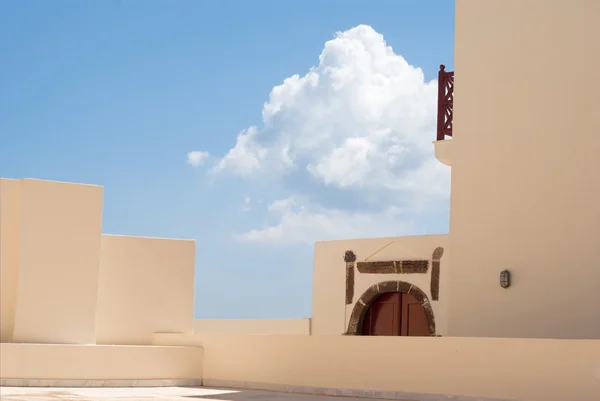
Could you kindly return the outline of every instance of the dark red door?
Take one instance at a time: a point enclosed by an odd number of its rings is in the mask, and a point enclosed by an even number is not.
[[[419,301],[410,294],[402,294],[401,321],[401,336],[429,336],[430,333],[425,310]]]
[[[363,322],[362,331],[363,335],[404,336],[428,336],[430,335],[424,308],[412,295],[399,293],[384,293],[376,299],[368,309]]]
[[[368,309],[363,322],[363,335],[374,335],[395,336],[400,335],[401,315],[401,293],[387,293],[379,296],[371,305]]]

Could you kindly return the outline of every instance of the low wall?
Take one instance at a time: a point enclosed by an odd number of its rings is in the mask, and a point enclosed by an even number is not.
[[[150,345],[154,332],[188,332],[192,330],[193,312],[195,242],[190,240],[180,240],[112,235],[103,234],[100,243],[101,252],[96,321],[96,344],[113,345]]]
[[[439,394],[530,401],[598,401],[600,394],[600,340],[497,339],[493,338],[309,336],[190,335],[157,334],[154,338],[154,344],[200,345],[205,349],[203,381],[206,386],[215,386],[327,393],[327,389],[344,389],[340,394],[357,394],[357,390],[373,390],[367,396],[402,399],[425,399],[422,394]]]
[[[270,335],[310,335],[310,318],[304,319],[200,319],[194,320],[193,325],[194,332],[200,334],[208,334],[261,335],[265,334]]]
[[[94,387],[105,386],[113,387],[183,385],[201,385],[203,349],[198,347],[146,346],[61,345],[45,344],[1,343],[0,348],[0,386],[54,386],[77,387],[90,386]]]

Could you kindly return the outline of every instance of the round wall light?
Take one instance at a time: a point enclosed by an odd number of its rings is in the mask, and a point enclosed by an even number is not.
[[[505,289],[509,287],[511,283],[511,276],[510,271],[506,270],[503,270],[500,274],[500,286]]]

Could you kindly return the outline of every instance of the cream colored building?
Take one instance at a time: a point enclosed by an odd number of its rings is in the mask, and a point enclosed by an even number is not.
[[[115,386],[200,385],[364,396],[394,399],[435,399],[440,394],[529,401],[600,400],[600,213],[600,71],[600,2],[596,0],[456,0],[455,75],[440,74],[442,87],[439,135],[434,144],[436,157],[452,170],[450,234],[320,242],[315,245],[312,319],[207,321],[193,319],[194,241],[104,235],[101,231],[102,187],[35,180],[0,180],[0,234],[1,312],[0,384],[39,386]],[[510,273],[510,282],[501,283],[502,271]],[[360,336],[364,334],[381,334],[390,329],[393,335]]]
[[[383,246],[389,246],[371,259],[389,262],[407,260],[403,253],[413,254],[416,259],[431,260],[433,248],[444,247],[438,279],[428,274],[355,274],[357,298],[375,282],[402,281],[416,286],[430,299],[424,299],[424,305],[433,311],[437,334],[453,336],[600,339],[600,177],[600,68],[600,1],[568,1],[507,0],[481,1],[458,0],[456,8],[454,106],[450,140],[442,136],[435,143],[436,156],[452,170],[451,213],[449,236],[411,237],[320,243],[315,247],[315,274],[313,310],[314,333],[333,334],[349,326],[352,307],[342,308],[338,299],[343,299],[343,254],[346,249],[353,250],[360,261]],[[500,272],[510,271],[512,285],[505,289],[500,286]],[[439,299],[431,300],[431,284],[434,280],[440,287]]]

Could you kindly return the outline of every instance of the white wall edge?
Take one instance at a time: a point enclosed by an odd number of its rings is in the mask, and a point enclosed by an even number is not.
[[[167,379],[121,380],[88,380],[82,379],[70,380],[62,379],[58,380],[48,379],[6,379],[2,378],[0,381],[0,387],[51,387],[56,388],[60,387],[65,388],[122,387],[198,387],[202,386],[202,379]]]

